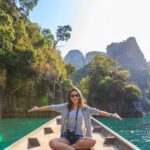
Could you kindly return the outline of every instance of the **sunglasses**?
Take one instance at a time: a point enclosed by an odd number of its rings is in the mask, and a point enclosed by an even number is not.
[[[78,97],[79,97],[79,94],[75,94],[73,95],[74,94],[70,95],[71,98]]]

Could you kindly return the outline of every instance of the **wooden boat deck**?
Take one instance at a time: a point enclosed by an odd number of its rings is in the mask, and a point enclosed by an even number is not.
[[[61,119],[60,121],[60,116],[58,116],[47,123],[38,128],[21,139],[15,143],[6,148],[5,150],[51,150],[51,148],[49,146],[49,141],[54,138],[58,138],[60,135],[60,125]],[[92,117],[91,116],[92,128],[92,133],[95,140],[96,138],[96,143],[94,147],[92,148],[95,150],[139,150],[139,148],[138,148],[123,138],[107,127],[101,123],[100,123],[95,119]]]

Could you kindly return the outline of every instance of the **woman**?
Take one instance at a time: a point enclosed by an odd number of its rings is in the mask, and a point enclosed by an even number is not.
[[[85,101],[82,95],[80,90],[78,88],[74,87],[69,91],[68,96],[68,103],[54,105],[39,107],[35,107],[29,110],[28,112],[50,110],[60,112],[62,121],[61,122],[61,133],[60,138],[56,138],[51,140],[49,144],[52,149],[57,150],[67,150],[84,149],[88,149],[94,146],[96,142],[96,140],[92,138],[91,127],[91,122],[90,115],[100,115],[106,117],[112,117],[116,119],[122,120],[122,118],[116,113],[112,114],[104,111],[102,111],[96,108],[93,108],[85,104]],[[84,137],[83,133],[82,126],[83,118],[85,123],[86,129],[86,134]]]

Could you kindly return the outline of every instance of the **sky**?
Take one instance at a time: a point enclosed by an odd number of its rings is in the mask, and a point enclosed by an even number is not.
[[[60,43],[59,48],[63,57],[71,50],[76,49],[80,50],[84,55],[90,51],[99,51],[106,52],[107,45],[111,44],[113,42],[120,42],[125,40],[130,37],[135,37],[137,42],[147,61],[150,61],[150,4],[150,0],[39,0],[38,4],[33,10],[30,14],[30,19],[34,22],[38,23],[42,28],[49,28],[54,35],[57,30],[57,26],[69,25],[72,27],[71,38],[66,42]]]

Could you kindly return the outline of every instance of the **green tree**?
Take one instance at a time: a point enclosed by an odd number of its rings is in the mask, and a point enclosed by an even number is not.
[[[56,40],[55,40],[53,48],[57,48],[56,47],[59,41],[66,41],[71,37],[71,33],[70,32],[72,31],[72,27],[71,29],[70,25],[66,25],[64,26],[58,26],[56,36]]]
[[[74,76],[76,70],[74,66],[70,64],[66,64],[65,66],[67,73],[68,77],[72,80]]]
[[[7,53],[8,53],[12,52],[13,42],[13,41],[15,38],[14,34],[15,34],[14,28],[12,27],[13,23],[13,20],[11,16],[7,14],[2,10],[0,10],[0,56],[5,55]]]
[[[33,46],[33,48],[38,49],[36,48],[40,48],[44,46],[44,36],[41,31],[41,29],[38,25],[38,24],[30,22],[29,22],[27,26],[26,27],[26,31],[27,29],[28,36]]]
[[[44,34],[45,41],[45,45],[47,45],[47,47],[52,48],[53,48],[54,42],[54,37],[51,32],[50,29],[43,29],[42,32],[43,36]]]
[[[20,11],[21,10],[27,15],[30,13],[28,12],[33,10],[33,9],[37,4],[39,0],[19,0],[20,7]]]
[[[67,73],[66,68],[64,62],[62,58],[56,49],[52,49],[54,43],[54,39],[49,29],[42,29],[37,23],[32,23],[22,11],[16,5],[16,1],[8,0],[4,1],[0,0],[0,117],[13,117],[26,116],[27,114],[26,110],[30,107],[34,105],[39,105],[52,103],[59,102],[66,98],[66,92],[72,83],[71,79],[67,79]],[[25,10],[31,10],[33,6],[30,2],[36,3],[38,1],[22,1],[22,7],[25,7]],[[26,5],[31,4],[27,9]]]
[[[124,116],[130,115],[136,111],[137,111],[134,105],[134,102],[138,100],[138,98],[142,93],[138,86],[127,82],[127,78],[131,75],[129,71],[125,70],[122,70],[118,63],[112,59],[106,56],[95,56],[94,58],[89,65],[89,72],[87,76],[83,78],[80,82],[80,86],[82,90],[83,94],[85,94],[87,98],[89,103],[92,105],[98,106],[103,109],[112,112],[117,112]],[[129,111],[128,113],[126,112]]]
[[[79,87],[82,92],[83,92],[85,98],[86,97],[87,98],[89,94],[89,80],[90,80],[89,76],[82,78],[82,81],[81,79]]]

